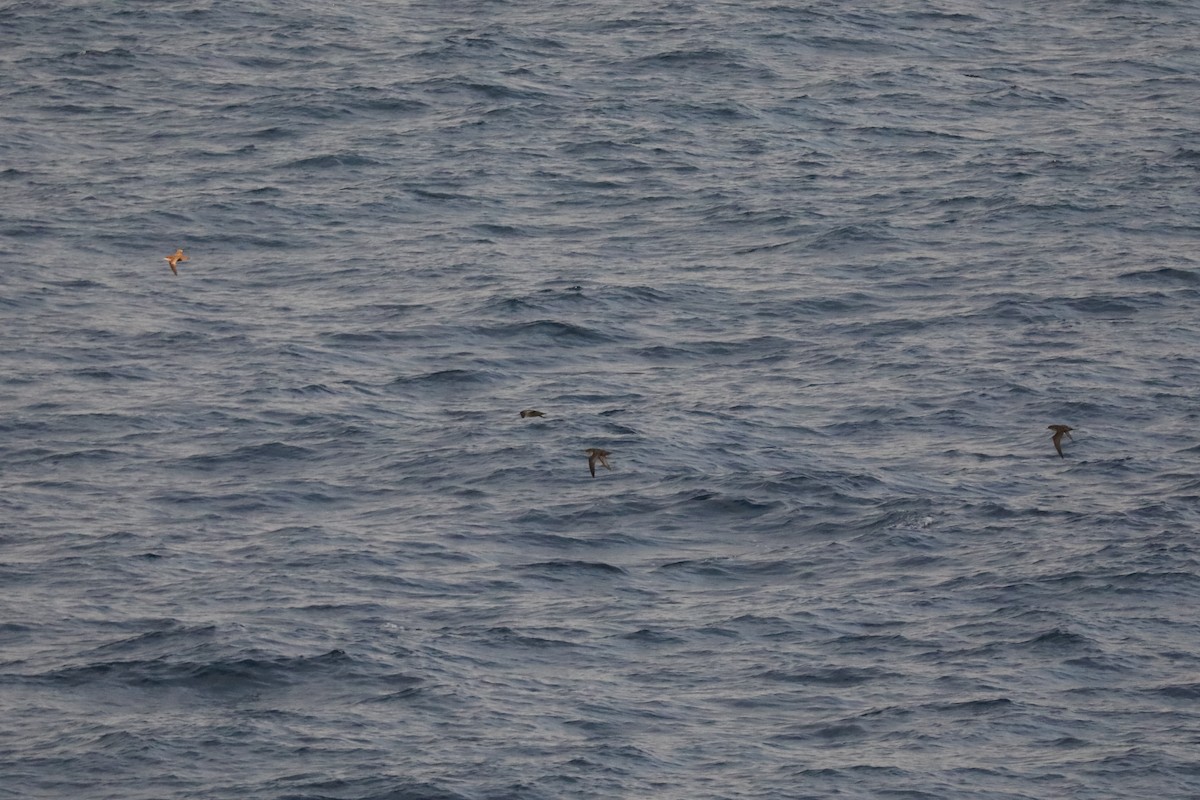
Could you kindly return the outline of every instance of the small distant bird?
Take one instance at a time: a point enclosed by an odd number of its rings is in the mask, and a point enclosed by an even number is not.
[[[544,413],[537,410],[531,409],[523,410],[519,413],[520,418],[537,417],[543,417],[546,415]]]
[[[1074,439],[1069,435],[1073,428],[1063,425],[1052,424],[1046,427],[1055,432],[1052,436],[1052,442],[1060,457],[1065,458],[1061,445],[1062,439],[1064,435],[1069,439]]]
[[[592,477],[595,477],[595,468],[597,462],[606,469],[612,470],[607,460],[607,456],[609,456],[611,452],[597,448],[589,448],[584,451],[589,455],[588,461],[589,467]]]
[[[177,262],[184,261],[190,260],[188,256],[184,254],[183,250],[180,248],[172,255],[165,257],[174,275],[177,275]]]

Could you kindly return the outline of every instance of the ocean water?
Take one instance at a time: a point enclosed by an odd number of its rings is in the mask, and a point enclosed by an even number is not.
[[[326,800],[1189,798],[1200,796],[1200,475],[1200,255],[1200,6],[1186,1],[706,2],[181,0],[134,2],[20,0],[0,9],[0,798]],[[612,469],[588,474],[587,447],[609,449]],[[1073,426],[1060,459],[1046,425]],[[162,258],[180,246],[191,256],[173,276]]]

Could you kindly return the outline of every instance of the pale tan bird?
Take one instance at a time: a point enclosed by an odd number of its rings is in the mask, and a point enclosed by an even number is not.
[[[607,456],[611,454],[609,451],[597,448],[589,448],[584,451],[589,455],[588,461],[589,467],[592,477],[595,477],[595,469],[597,461],[606,469],[612,470],[607,460]]]
[[[187,261],[189,258],[180,247],[174,254],[166,257],[165,258],[172,270],[173,274],[177,275],[177,263],[181,261]]]
[[[1054,431],[1052,438],[1052,442],[1054,446],[1061,458],[1065,458],[1061,445],[1062,439],[1064,435],[1069,439],[1073,439],[1069,433],[1074,429],[1068,426],[1052,424],[1047,426],[1050,430]]]
[[[537,410],[531,409],[523,410],[519,413],[520,418],[535,417],[543,417],[546,415],[544,413]]]

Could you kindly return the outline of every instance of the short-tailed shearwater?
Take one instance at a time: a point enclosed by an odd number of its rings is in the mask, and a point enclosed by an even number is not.
[[[165,258],[172,270],[173,274],[177,275],[177,263],[181,261],[187,261],[189,258],[180,247],[174,254],[166,257]]]
[[[1051,439],[1054,446],[1061,458],[1065,458],[1061,445],[1062,439],[1064,435],[1069,439],[1073,439],[1069,433],[1074,429],[1066,425],[1061,425],[1054,424],[1046,426],[1054,432]]]
[[[519,413],[520,418],[535,417],[543,417],[546,415],[542,412],[537,410],[531,409],[523,410]]]
[[[595,471],[597,461],[606,469],[612,470],[607,461],[607,457],[611,452],[597,448],[589,448],[584,451],[589,455],[588,461],[589,467],[592,477],[595,477]]]

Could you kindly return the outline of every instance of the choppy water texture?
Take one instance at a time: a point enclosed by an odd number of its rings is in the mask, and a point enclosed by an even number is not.
[[[0,7],[0,310],[0,796],[15,798],[445,800],[516,798],[1172,798],[1200,796],[1200,576],[1197,563],[1200,349],[1200,6],[1189,2],[414,2],[24,2]],[[609,449],[612,470],[588,475],[586,447]],[[1059,459],[1046,425],[1076,428]],[[173,277],[162,258],[179,246],[192,256]]]

